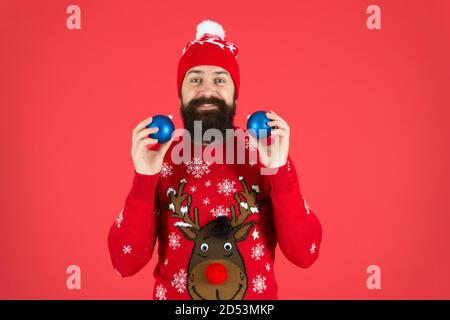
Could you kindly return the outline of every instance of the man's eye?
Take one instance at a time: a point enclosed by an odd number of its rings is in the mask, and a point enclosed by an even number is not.
[[[225,80],[223,79],[217,79],[217,82],[220,83],[225,83]]]
[[[200,82],[202,80],[200,79],[191,79],[191,82],[196,83]]]

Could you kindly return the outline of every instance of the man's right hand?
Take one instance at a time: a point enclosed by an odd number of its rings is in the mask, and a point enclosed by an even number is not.
[[[152,117],[148,117],[137,125],[132,132],[132,144],[131,153],[136,172],[141,174],[152,175],[156,174],[160,172],[165,154],[174,139],[173,135],[170,140],[160,145],[159,150],[149,150],[147,146],[157,143],[157,139],[152,139],[147,135],[158,132],[159,128],[147,128],[145,127],[153,121]]]

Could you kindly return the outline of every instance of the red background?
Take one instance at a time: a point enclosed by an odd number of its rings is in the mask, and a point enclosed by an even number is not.
[[[142,119],[156,113],[174,114],[176,126],[181,126],[176,88],[176,66],[184,45],[195,37],[195,26],[204,19],[214,19],[224,26],[227,39],[240,47],[241,93],[237,106],[237,125],[244,126],[246,115],[257,109],[272,107],[291,125],[291,153],[298,171],[303,194],[322,222],[324,234],[320,257],[310,269],[301,269],[288,262],[279,250],[275,268],[282,299],[381,299],[450,298],[449,202],[450,28],[450,1],[444,1],[161,1],[2,1],[0,5],[0,123],[1,156],[0,298],[74,299],[151,298],[156,252],[148,265],[134,277],[122,279],[112,269],[106,242],[108,229],[119,213],[131,186],[133,169],[130,153],[132,128]],[[381,6],[382,30],[367,30],[366,9],[371,3]],[[65,269],[72,263],[81,267],[81,290],[67,290]],[[67,30],[66,9],[72,3],[81,7],[81,30]],[[373,264],[381,266],[381,290],[368,290],[366,268]]]

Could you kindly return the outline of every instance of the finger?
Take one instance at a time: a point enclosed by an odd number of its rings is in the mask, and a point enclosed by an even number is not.
[[[267,112],[266,115],[269,119],[274,120],[278,120],[286,123],[287,122],[283,119],[277,114],[272,111],[271,112]]]
[[[284,136],[282,137],[288,136],[288,132],[286,132],[286,130],[278,128],[279,129],[274,129],[271,131],[271,135],[276,136]]]
[[[156,144],[158,142],[157,139],[150,138],[146,138],[141,140],[137,143],[137,150],[140,151],[145,147],[151,144]]]
[[[137,133],[135,137],[135,141],[138,142],[149,135],[150,134],[155,133],[160,130],[159,129],[158,127],[153,127],[155,128],[149,128],[143,129],[139,132]]]
[[[277,126],[275,127],[286,129],[284,130],[289,130],[289,126],[285,123],[278,120],[272,120],[274,121],[270,121],[266,124],[271,127]]]
[[[136,134],[149,124],[152,122],[153,118],[154,117],[150,116],[142,121],[134,128],[132,133],[134,138]]]
[[[280,129],[276,128],[278,129],[272,129],[270,133],[271,133],[271,136],[275,136],[279,135]]]
[[[274,115],[279,116],[274,110],[270,110],[269,112],[273,113]]]
[[[280,117],[273,117],[272,119],[268,119],[272,121],[277,121],[283,123],[287,125],[287,122]]]

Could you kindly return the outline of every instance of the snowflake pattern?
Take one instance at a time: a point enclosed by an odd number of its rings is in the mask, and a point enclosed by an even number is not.
[[[186,289],[187,277],[186,271],[182,268],[178,272],[173,275],[173,279],[171,283],[172,287],[175,287],[179,293],[183,293],[185,290]]]
[[[186,46],[183,48],[182,52],[183,56],[189,48],[193,45],[197,43],[202,45],[205,43],[210,43],[215,45],[219,47],[223,50],[227,50],[228,49],[234,56],[235,58],[239,57],[237,51],[235,54],[235,52],[238,48],[234,46],[232,42],[225,41],[218,36],[212,35],[208,34],[210,35],[205,36],[200,39],[198,39],[188,42]]]
[[[124,245],[122,251],[124,254],[130,254],[132,250],[132,249],[131,245]]]
[[[310,253],[313,254],[315,253],[316,248],[316,244],[314,243],[313,242],[310,249]]]
[[[261,257],[264,256],[264,245],[263,245],[260,243],[259,243],[255,245],[257,246],[253,246],[251,250],[251,257],[256,260],[261,260]]]
[[[270,272],[271,268],[270,264],[268,262],[265,264],[265,268],[267,272]]]
[[[169,242],[168,243],[169,247],[175,250],[179,247],[181,246],[180,241],[181,237],[177,234],[175,232],[171,232],[168,237],[169,238]]]
[[[173,174],[172,169],[173,171],[173,167],[169,164],[167,162],[163,162],[161,168],[161,176],[165,178],[172,175]]]
[[[304,206],[306,210],[307,214],[310,214],[310,208],[306,201],[307,200],[303,197],[304,202]]]
[[[266,277],[261,275],[262,274],[258,274],[252,281],[253,287],[253,291],[256,293],[260,294],[264,292],[267,288],[267,286],[265,282],[266,281]]]
[[[235,52],[233,51],[237,49],[236,48],[232,43],[228,43],[228,41],[226,47],[233,53]]]
[[[228,179],[223,179],[221,183],[220,181],[217,185],[218,189],[217,192],[226,196],[229,196],[237,191],[235,187],[235,181],[232,181]]]
[[[153,214],[156,215],[160,215],[161,212],[160,211],[158,208],[154,208],[153,210]]]
[[[210,173],[210,168],[209,170],[210,163],[206,161],[207,162],[203,162],[200,158],[193,158],[193,160],[185,164],[187,168],[187,173],[194,175],[195,178],[200,178],[204,175]]]
[[[291,171],[290,161],[288,159],[287,164],[287,170],[290,171]]]
[[[195,186],[191,186],[189,190],[190,190],[191,193],[193,193],[197,191],[197,187]]]
[[[216,218],[220,216],[228,216],[229,212],[230,214],[230,209],[226,208],[222,205],[219,205],[209,211],[211,212],[213,217]]]
[[[205,205],[205,206],[210,204],[210,201],[208,197],[204,198],[202,201],[203,205]]]
[[[121,223],[123,222],[123,208],[119,214],[119,215],[116,219],[116,227],[119,228],[121,227]]]
[[[212,184],[210,180],[207,180],[204,184],[205,187],[210,187]]]
[[[155,297],[159,300],[167,300],[166,296],[167,290],[162,284],[159,284],[156,288],[155,293]]]
[[[251,140],[247,137],[246,136],[245,143],[245,148],[249,150],[250,151],[256,151],[257,149],[257,145],[255,141]]]
[[[168,264],[168,258],[165,258],[165,259],[163,263],[164,266],[167,266]]]

